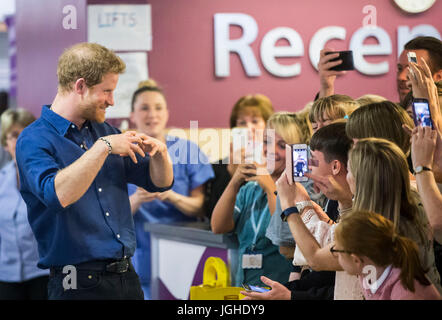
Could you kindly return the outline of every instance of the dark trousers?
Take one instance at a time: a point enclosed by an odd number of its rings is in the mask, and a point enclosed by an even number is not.
[[[22,282],[0,282],[0,300],[48,300],[47,292],[48,276],[41,276]]]
[[[105,267],[110,262],[103,262],[99,261],[82,264],[75,266],[75,277],[73,272],[69,272],[63,273],[63,269],[57,269],[51,268],[51,273],[49,278],[48,289],[49,300],[144,300],[144,295],[140,283],[139,278],[129,260],[129,266],[126,272],[107,272]]]

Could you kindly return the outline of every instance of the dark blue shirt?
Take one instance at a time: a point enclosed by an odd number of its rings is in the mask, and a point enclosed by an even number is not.
[[[17,164],[20,174],[20,191],[28,209],[28,219],[37,241],[40,259],[37,266],[44,268],[76,264],[92,260],[119,259],[132,256],[136,247],[133,219],[131,214],[127,186],[128,182],[137,185],[151,192],[162,192],[171,188],[158,188],[152,182],[149,175],[149,157],[141,157],[137,154],[138,164],[133,163],[130,158],[117,155],[109,155],[89,188],[80,199],[66,208],[62,207],[55,192],[54,181],[57,172],[70,165],[84,154],[95,142],[99,137],[120,133],[120,131],[106,123],[99,123],[86,121],[80,130],[76,125],[55,113],[47,105],[42,108],[41,117],[22,131],[17,142],[16,151]]]

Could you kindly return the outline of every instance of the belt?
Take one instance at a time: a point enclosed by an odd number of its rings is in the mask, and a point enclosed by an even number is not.
[[[91,261],[78,264],[74,266],[76,270],[86,270],[101,271],[113,273],[120,273],[118,274],[124,273],[128,271],[131,264],[130,260],[127,257],[126,259],[116,260],[103,260]],[[63,267],[50,267],[50,275],[54,275],[63,271]]]

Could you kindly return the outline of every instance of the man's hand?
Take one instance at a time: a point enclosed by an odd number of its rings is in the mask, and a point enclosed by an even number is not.
[[[263,293],[253,292],[241,291],[240,293],[247,297],[242,300],[291,300],[291,291],[286,287],[280,283],[272,280],[264,276],[261,276],[261,281],[272,289],[270,291]]]
[[[143,141],[140,145],[144,152],[149,154],[150,157],[154,157],[155,155],[159,155],[163,156],[163,155],[167,154],[167,145],[157,139],[154,138],[142,133],[137,133],[137,136]]]
[[[129,156],[135,164],[137,161],[135,153],[137,153],[144,158],[145,153],[139,145],[143,142],[142,138],[134,131],[127,131],[127,132],[120,134],[111,135],[102,137],[109,142],[112,148],[112,154],[118,154],[122,156]]]

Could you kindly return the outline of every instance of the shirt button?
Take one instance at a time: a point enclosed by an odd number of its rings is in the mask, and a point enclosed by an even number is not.
[[[98,188],[98,191],[101,192],[102,192],[102,188]]]
[[[82,144],[79,146],[82,148],[84,148],[84,145]]]
[[[71,127],[72,128],[74,129],[75,127],[76,126],[72,124]]]
[[[118,234],[116,235],[118,239],[120,238],[120,234]]]
[[[109,212],[106,212],[105,214],[108,218],[110,216]]]

